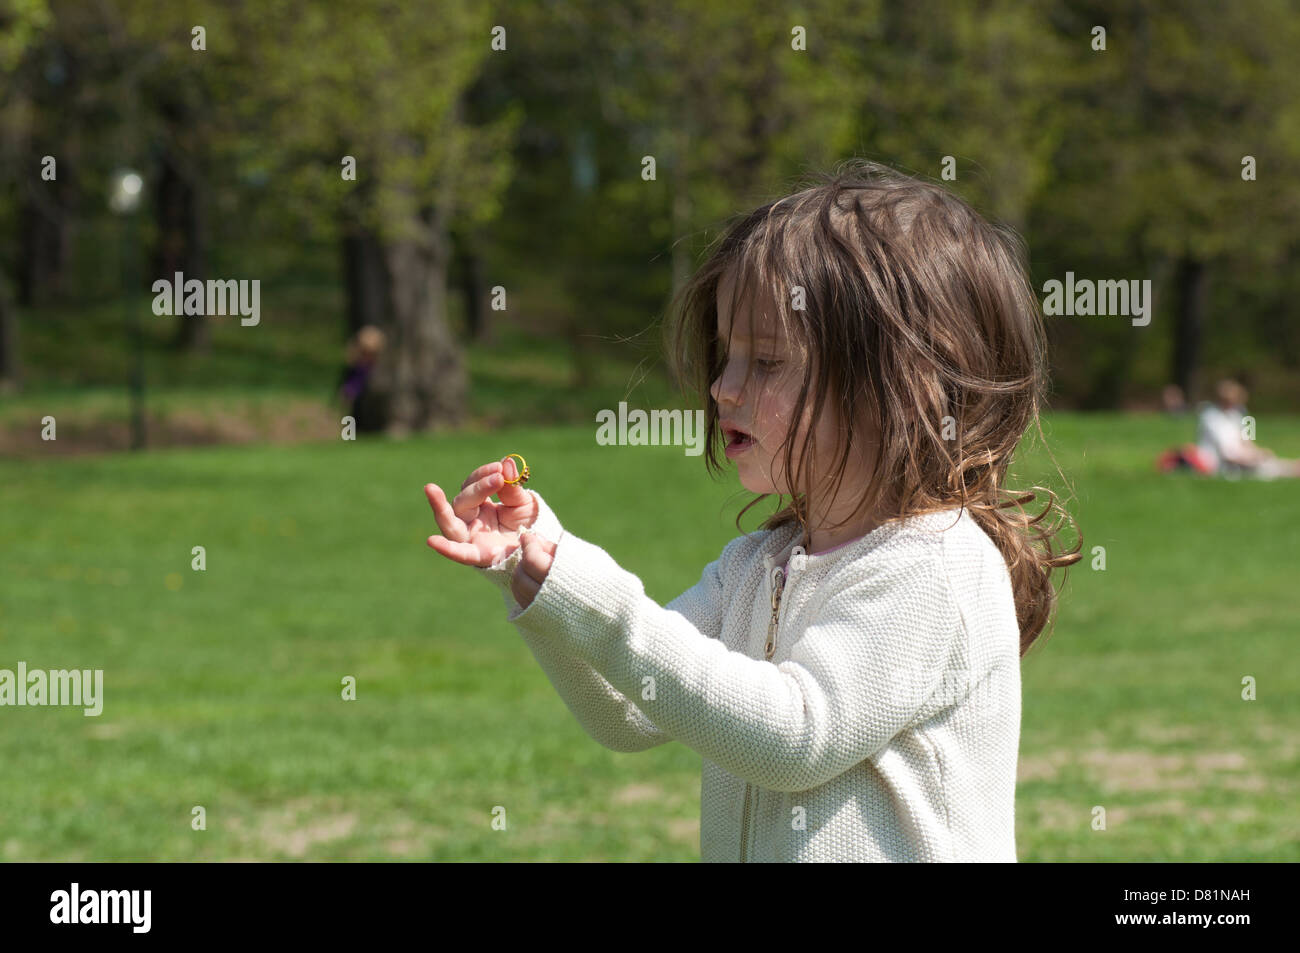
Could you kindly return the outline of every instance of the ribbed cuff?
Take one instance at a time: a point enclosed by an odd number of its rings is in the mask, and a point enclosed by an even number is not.
[[[540,589],[526,608],[513,607],[507,621],[562,644],[601,671],[608,663],[611,649],[617,640],[629,608],[644,594],[638,578],[622,569],[601,547],[566,532],[557,544],[552,564]]]

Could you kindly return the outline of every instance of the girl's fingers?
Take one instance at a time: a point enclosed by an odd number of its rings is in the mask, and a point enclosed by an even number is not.
[[[497,492],[497,497],[504,506],[515,507],[527,505],[535,507],[530,493],[524,487],[522,483],[506,484],[505,479],[515,480],[518,474],[517,463],[512,457],[497,463],[501,466],[502,484]]]
[[[435,535],[427,538],[428,545],[442,555],[452,560],[466,565],[477,566],[487,566],[491,563],[485,561],[478,547],[467,542],[461,542],[449,540],[441,536]]]
[[[539,586],[545,579],[550,569],[556,548],[555,544],[534,535],[523,537],[520,567]]]
[[[452,541],[466,543],[469,538],[469,532],[463,521],[459,518],[448,503],[444,493],[437,484],[426,484],[425,490],[439,527],[446,536]]]
[[[540,589],[540,583],[535,580],[523,570],[523,561],[511,577],[511,591],[517,603],[523,608],[529,606]]]
[[[493,473],[469,484],[456,496],[452,503],[452,509],[463,521],[472,519],[486,500],[502,485],[503,479],[500,473]]]
[[[470,484],[491,474],[501,472],[501,465],[500,461],[494,461],[476,468],[466,479],[462,484],[461,490],[466,488]],[[513,476],[511,473],[506,476]]]

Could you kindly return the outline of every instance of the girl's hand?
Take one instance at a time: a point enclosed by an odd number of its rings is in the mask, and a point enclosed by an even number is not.
[[[521,536],[522,554],[521,559],[511,579],[511,589],[516,602],[523,608],[528,607],[540,589],[551,567],[556,549],[555,544],[526,531]]]
[[[548,573],[555,551],[555,545],[524,532],[537,517],[537,505],[532,495],[519,484],[506,484],[505,479],[515,479],[517,472],[513,458],[477,467],[462,485],[461,491],[449,505],[442,489],[435,484],[426,485],[425,490],[439,526],[445,536],[434,535],[428,538],[428,545],[446,557],[466,565],[487,567],[511,552],[522,543],[524,551],[511,583],[512,594],[522,607],[529,605]],[[501,503],[493,503],[490,498],[495,491]]]

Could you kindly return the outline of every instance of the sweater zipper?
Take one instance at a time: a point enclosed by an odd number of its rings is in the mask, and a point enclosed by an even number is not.
[[[781,567],[777,567],[772,570],[771,587],[771,613],[764,652],[764,659],[771,660],[775,650],[775,639],[779,616],[780,602],[786,579],[785,570]]]
[[[783,567],[775,567],[770,577],[771,589],[771,605],[772,609],[764,651],[764,660],[770,660],[775,651],[781,599],[786,581],[787,573]],[[741,864],[745,862],[747,853],[750,806],[750,783],[745,784],[745,802],[742,820]],[[790,559],[805,552],[803,546],[797,546],[791,551]]]

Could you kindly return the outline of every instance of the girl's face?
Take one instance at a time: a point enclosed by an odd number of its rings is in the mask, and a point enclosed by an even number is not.
[[[733,317],[734,269],[719,284],[717,303],[719,349],[726,352],[723,370],[711,386],[711,394],[718,405],[720,422],[727,440],[727,456],[736,462],[742,486],[754,493],[804,494],[802,464],[797,456],[810,427],[815,427],[817,449],[813,472],[821,475],[834,460],[840,434],[834,413],[825,413],[814,424],[811,399],[799,407],[797,398],[803,379],[796,349],[782,337],[775,315],[775,302],[769,292],[756,308],[749,306]],[[797,422],[794,447],[795,475],[786,474],[784,441],[793,419]],[[753,347],[750,351],[750,322],[755,322]],[[851,473],[845,476],[844,488],[851,486]]]

